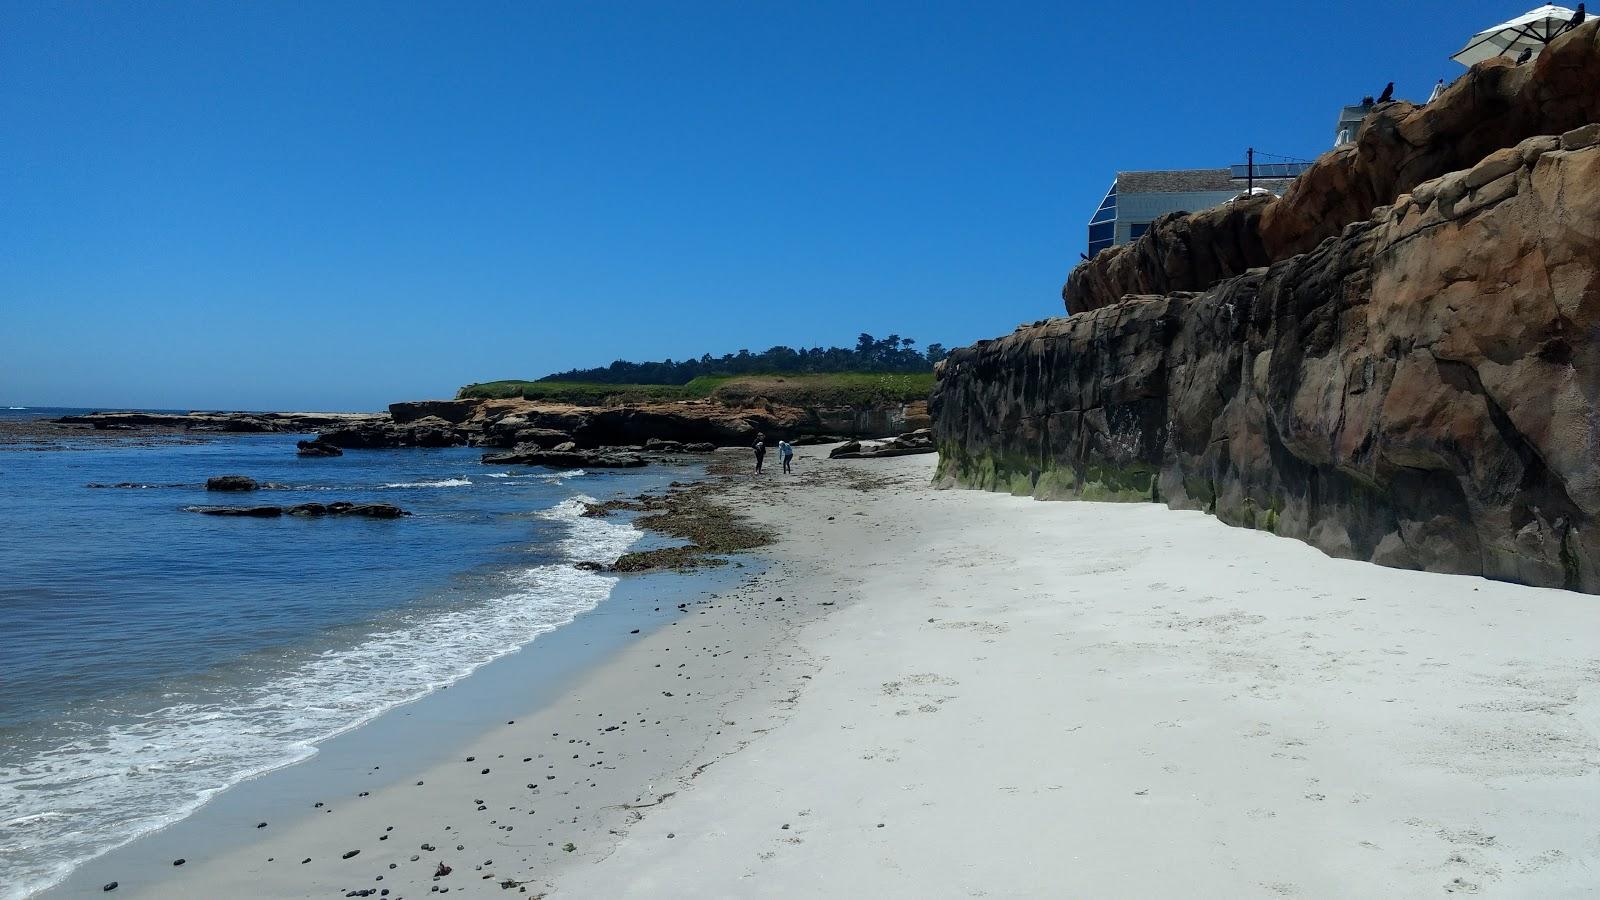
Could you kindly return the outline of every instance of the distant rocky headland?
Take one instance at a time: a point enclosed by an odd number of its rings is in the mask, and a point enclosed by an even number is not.
[[[1023,325],[1014,334],[953,351],[938,369],[932,407],[942,483],[1054,498],[1148,501],[1211,512],[1224,522],[1302,539],[1334,556],[1600,593],[1600,184],[1600,25],[1591,22],[1560,37],[1529,65],[1498,58],[1478,64],[1428,105],[1377,104],[1353,144],[1325,153],[1281,198],[1247,197],[1201,213],[1164,216],[1134,243],[1102,252],[1073,270],[1062,293],[1070,317]]]
[[[785,391],[780,383],[761,391],[761,382],[784,382],[780,377],[769,377],[715,398],[667,400],[615,397],[584,404],[549,400],[467,398],[393,403],[386,412],[349,414],[226,412],[156,413],[107,411],[61,417],[38,427],[57,437],[83,433],[169,436],[259,433],[314,434],[314,438],[298,442],[301,456],[331,456],[349,450],[471,446],[486,448],[485,462],[561,466],[628,466],[644,464],[639,452],[704,452],[723,446],[749,446],[758,433],[799,442],[888,437],[929,427],[927,400],[888,397],[863,401],[821,393]]]

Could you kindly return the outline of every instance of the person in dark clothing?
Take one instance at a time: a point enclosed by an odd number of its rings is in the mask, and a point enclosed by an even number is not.
[[[757,474],[761,474],[766,448],[764,434],[758,432],[754,446],[756,466],[755,470]]]

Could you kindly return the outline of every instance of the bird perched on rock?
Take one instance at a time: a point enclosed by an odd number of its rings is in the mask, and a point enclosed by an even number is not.
[[[1566,30],[1574,29],[1583,24],[1586,19],[1585,3],[1578,3],[1574,16],[1570,19]]]
[[[1531,47],[1525,47],[1518,56],[1515,61],[1519,65],[1524,63],[1531,59],[1533,51]]]
[[[1379,96],[1377,102],[1382,103],[1388,102],[1392,99],[1394,88],[1394,82],[1389,82]]]

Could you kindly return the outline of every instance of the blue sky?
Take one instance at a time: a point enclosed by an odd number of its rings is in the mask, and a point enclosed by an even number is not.
[[[1447,58],[1471,32],[1521,12],[1528,3],[1411,2],[1173,4],[977,3],[105,3],[0,1],[0,404],[365,409],[400,399],[450,395],[460,384],[610,362],[853,341],[860,330],[959,346],[1062,311],[1058,289],[1083,246],[1085,223],[1116,170],[1242,163],[1245,146],[1312,158],[1329,145],[1338,108],[1397,80],[1399,96],[1423,100],[1436,79],[1464,71]]]

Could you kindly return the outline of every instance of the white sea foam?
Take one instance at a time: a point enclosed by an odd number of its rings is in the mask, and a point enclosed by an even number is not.
[[[469,486],[473,483],[465,478],[450,478],[441,480],[416,482],[388,483],[381,486],[385,488],[436,488]]]
[[[275,678],[245,688],[229,702],[179,703],[35,756],[19,765],[0,767],[0,899],[17,900],[57,883],[79,864],[190,814],[218,792],[258,774],[313,756],[316,744],[461,678],[595,607],[609,595],[617,578],[573,569],[572,559],[614,561],[640,537],[632,525],[581,516],[588,497],[576,497],[540,514],[567,526],[559,562],[509,574],[506,592],[484,603],[410,615],[348,648],[324,653]]]

